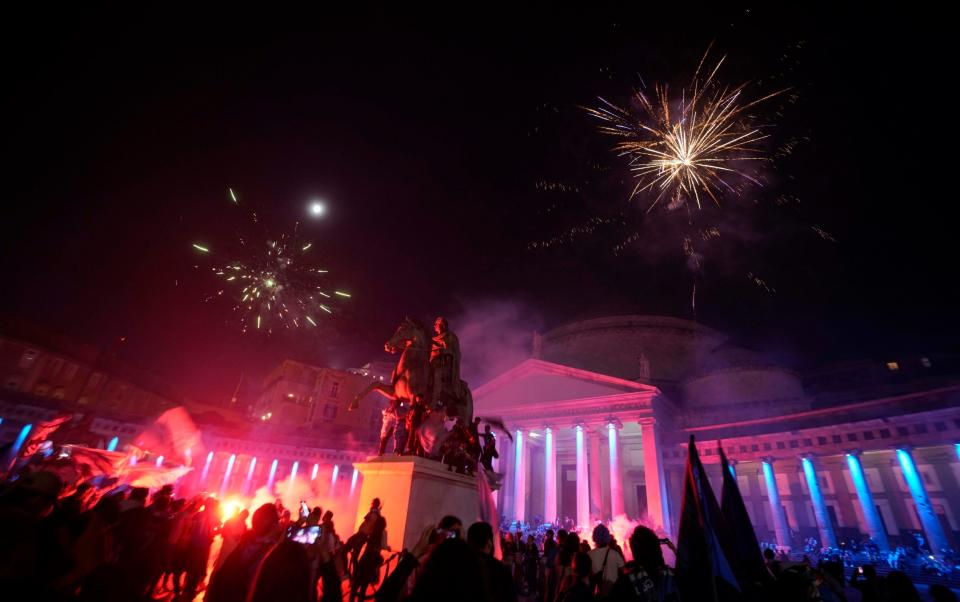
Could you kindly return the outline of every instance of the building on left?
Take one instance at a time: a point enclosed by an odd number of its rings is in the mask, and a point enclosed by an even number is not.
[[[66,412],[87,424],[83,445],[124,449],[163,412],[179,405],[187,409],[196,423],[208,454],[203,460],[203,479],[193,478],[198,490],[221,491],[230,483],[242,489],[254,490],[267,483],[279,482],[298,472],[316,480],[318,474],[330,478],[329,492],[347,493],[360,490],[352,463],[366,459],[378,436],[383,403],[379,395],[367,395],[356,412],[347,411],[347,404],[366,384],[383,376],[374,365],[343,371],[286,359],[268,374],[253,401],[242,405],[232,398],[216,404],[186,397],[162,379],[118,360],[113,354],[19,321],[0,319],[0,445],[14,440],[24,430]]]

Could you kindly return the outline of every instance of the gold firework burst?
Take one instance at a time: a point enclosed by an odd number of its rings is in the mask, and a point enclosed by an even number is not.
[[[727,192],[737,193],[738,182],[745,180],[758,185],[759,181],[744,168],[745,162],[769,160],[760,144],[768,135],[747,110],[785,91],[780,90],[748,102],[742,100],[747,82],[734,87],[717,82],[716,75],[724,59],[720,59],[705,79],[699,76],[706,57],[705,53],[689,86],[683,89],[678,98],[671,98],[669,86],[661,83],[655,86],[653,100],[640,90],[634,91],[632,107],[627,110],[600,97],[601,107],[586,109],[589,114],[603,122],[599,129],[603,133],[620,139],[612,148],[627,159],[638,180],[630,197],[652,190],[657,193],[648,211],[667,195],[673,208],[692,200],[701,209],[701,195],[709,196],[719,207],[721,196]]]

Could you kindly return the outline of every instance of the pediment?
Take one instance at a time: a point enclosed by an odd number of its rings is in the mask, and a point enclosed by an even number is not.
[[[475,409],[488,412],[497,408],[517,408],[528,405],[537,405],[581,399],[588,399],[635,394],[655,395],[658,391],[655,387],[601,374],[530,358],[473,391]]]

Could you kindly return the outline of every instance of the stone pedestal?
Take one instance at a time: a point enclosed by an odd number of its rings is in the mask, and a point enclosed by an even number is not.
[[[367,462],[355,463],[363,479],[358,501],[355,531],[360,525],[374,498],[380,498],[382,506],[382,513],[387,523],[388,544],[394,551],[413,548],[424,528],[429,525],[435,525],[444,515],[455,515],[463,521],[465,529],[477,519],[480,511],[480,502],[476,478],[448,471],[447,466],[437,461],[408,456],[385,456],[371,458]]]

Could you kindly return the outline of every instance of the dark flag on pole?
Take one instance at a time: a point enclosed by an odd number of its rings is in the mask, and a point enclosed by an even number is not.
[[[483,422],[490,424],[492,428],[502,431],[509,439],[511,443],[514,441],[513,436],[510,431],[505,425],[501,417],[484,417]]]
[[[691,436],[689,446],[678,538],[676,572],[683,599],[708,602],[740,600],[740,588],[724,549],[725,523],[697,452],[693,435]]]
[[[738,487],[737,481],[722,447],[718,441],[719,452],[721,459],[723,479],[721,498],[721,511],[730,534],[733,551],[734,570],[742,586],[749,589],[766,582],[769,576],[753,526]]]

